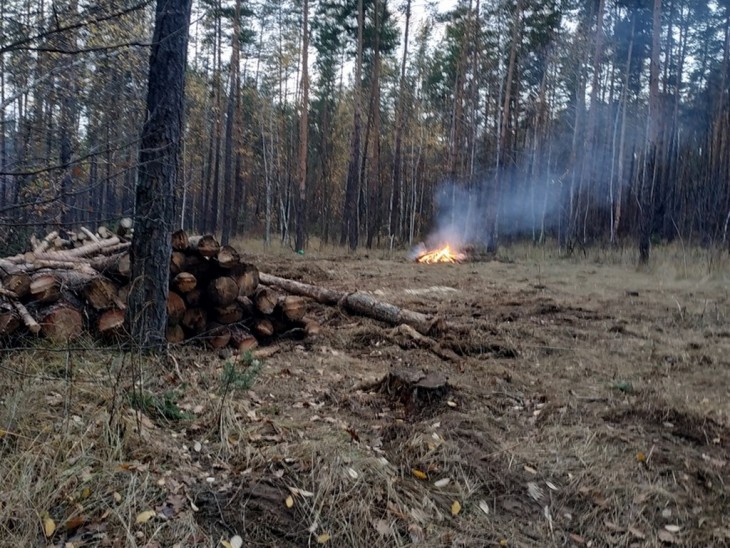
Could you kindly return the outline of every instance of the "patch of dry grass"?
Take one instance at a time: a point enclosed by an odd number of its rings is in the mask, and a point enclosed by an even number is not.
[[[128,356],[95,348],[46,348],[38,344],[37,348],[2,352],[0,425],[3,433],[0,443],[0,501],[0,526],[4,545],[39,546],[64,541],[73,545],[170,546],[178,542],[187,543],[196,530],[191,519],[159,520],[145,524],[135,524],[136,515],[146,510],[161,507],[171,492],[165,481],[176,474],[167,465],[178,457],[176,446],[170,443],[170,433],[130,407],[127,396],[132,387],[130,372],[133,367],[145,369],[136,388],[147,389],[153,376],[164,371],[154,359],[133,365]],[[44,516],[51,517],[55,530],[47,539],[42,523]]]

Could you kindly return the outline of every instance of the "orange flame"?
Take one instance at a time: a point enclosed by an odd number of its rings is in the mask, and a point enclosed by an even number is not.
[[[452,251],[450,245],[448,243],[440,249],[429,251],[417,257],[416,261],[423,264],[446,263],[454,263],[462,261],[466,258],[464,253]]]

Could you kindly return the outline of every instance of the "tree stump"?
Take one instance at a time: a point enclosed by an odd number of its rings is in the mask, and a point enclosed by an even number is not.
[[[376,384],[375,389],[379,392],[409,407],[422,408],[433,405],[441,401],[447,394],[450,388],[445,375],[435,372],[426,372],[419,369],[409,368],[392,369],[389,374]]]

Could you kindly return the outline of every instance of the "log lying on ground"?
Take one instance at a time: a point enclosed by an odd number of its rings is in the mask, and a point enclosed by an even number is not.
[[[300,282],[260,272],[259,277],[261,284],[278,287],[289,293],[311,298],[320,303],[324,304],[341,306],[350,312],[368,317],[394,325],[404,324],[409,325],[425,336],[450,329],[451,325],[441,319],[406,309],[400,308],[394,305],[377,300],[371,296],[360,292],[350,293],[323,288]]]

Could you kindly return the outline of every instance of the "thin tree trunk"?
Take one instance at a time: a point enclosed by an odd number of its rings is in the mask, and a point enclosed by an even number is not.
[[[374,0],[374,30],[375,34],[374,55],[374,64],[373,68],[369,117],[369,124],[375,137],[372,141],[372,158],[368,188],[368,214],[367,239],[366,244],[368,248],[372,248],[374,238],[379,229],[380,214],[380,193],[382,192],[380,184],[380,70],[381,61],[380,50],[381,17],[380,12],[382,8],[379,0]]]
[[[308,134],[309,126],[308,119],[309,97],[309,77],[308,64],[309,30],[308,20],[309,4],[308,0],[304,0],[303,5],[301,74],[301,94],[299,138],[299,163],[298,167],[299,187],[299,192],[297,204],[297,223],[295,245],[295,250],[299,251],[304,249],[305,245],[307,213],[306,202],[306,196],[308,148]]]
[[[224,188],[224,197],[222,207],[222,231],[221,242],[224,246],[229,244],[232,231],[232,219],[235,207],[233,200],[235,182],[233,176],[233,147],[235,118],[239,85],[240,16],[241,6],[241,0],[236,0],[233,25],[232,48],[229,75],[229,92],[227,100],[225,135],[224,170],[223,184]]]
[[[517,49],[519,50],[521,22],[524,0],[517,0],[513,18],[509,61],[505,85],[498,145],[497,164],[495,175],[494,191],[490,200],[488,220],[491,225],[490,229],[491,233],[488,244],[488,249],[493,252],[497,248],[499,236],[499,204],[501,197],[501,188],[503,181],[506,164],[509,156],[507,148],[510,143],[510,129],[512,93],[513,82],[516,70]]]
[[[583,152],[581,166],[581,173],[578,188],[579,200],[581,195],[585,194],[586,198],[583,227],[583,242],[585,244],[589,206],[588,201],[591,195],[590,190],[584,193],[583,189],[587,184],[590,189],[593,176],[591,169],[601,170],[603,166],[595,165],[599,160],[595,153],[597,149],[595,141],[596,118],[598,114],[598,102],[600,83],[600,78],[604,36],[603,25],[605,6],[605,0],[599,0],[598,11],[596,17],[596,30],[594,40],[593,72],[591,84],[590,105],[587,122],[586,135],[583,145]]]
[[[402,57],[396,118],[394,130],[394,151],[391,194],[389,209],[389,235],[391,239],[399,239],[403,237],[400,229],[401,195],[403,186],[402,165],[402,140],[404,125],[406,70],[411,11],[411,0],[406,0],[403,55]]]
[[[363,0],[358,0],[358,27],[357,50],[353,99],[354,103],[354,116],[353,133],[351,143],[349,164],[344,203],[341,236],[341,245],[348,243],[351,250],[355,250],[358,246],[359,234],[357,203],[361,183],[360,174],[361,140],[361,115],[362,61],[364,13]]]
[[[659,64],[661,20],[661,0],[654,0],[653,9],[652,42],[650,69],[649,112],[647,122],[647,142],[644,165],[642,171],[640,191],[640,212],[639,259],[641,264],[647,264],[650,256],[651,235],[653,220],[653,189],[656,179],[657,170],[659,127]]]

